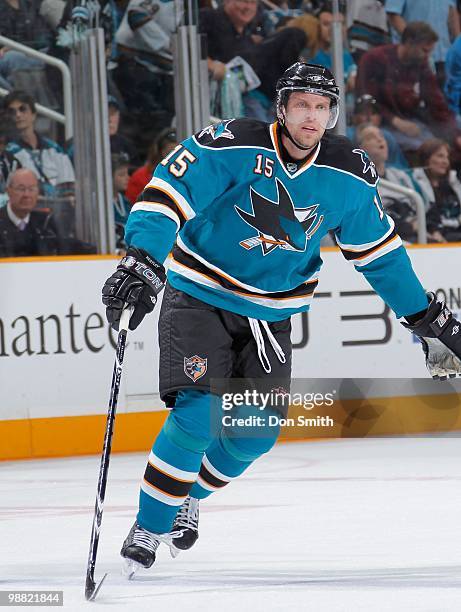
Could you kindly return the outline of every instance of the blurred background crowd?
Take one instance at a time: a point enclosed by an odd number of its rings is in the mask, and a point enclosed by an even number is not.
[[[347,136],[373,159],[379,176],[391,183],[416,191],[424,201],[428,242],[443,243],[461,240],[461,0],[349,0],[339,2],[344,40],[343,57]],[[75,179],[72,141],[66,141],[62,126],[40,112],[42,106],[62,112],[63,104],[60,72],[49,64],[0,42],[0,257],[97,252],[93,245],[77,239],[75,229]],[[173,57],[170,40],[181,16],[175,0],[99,0],[98,12],[105,38],[108,97],[108,126],[110,139],[114,212],[118,250],[123,250],[124,225],[130,210],[160,160],[176,146]],[[332,36],[333,8],[330,0],[199,0],[199,30],[206,35],[211,115],[216,118],[247,117],[273,122],[275,81],[288,66],[300,59],[332,68]],[[0,0],[0,36],[69,62],[69,25],[77,0]],[[380,196],[404,241],[417,242],[417,217],[413,200],[382,186]]]

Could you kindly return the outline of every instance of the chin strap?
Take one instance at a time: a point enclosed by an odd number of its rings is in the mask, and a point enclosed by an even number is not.
[[[306,147],[302,145],[295,141],[293,137],[292,137],[285,124],[279,121],[279,124],[281,128],[281,130],[287,137],[292,143],[295,146],[299,149],[305,151],[309,151],[313,149],[315,147]]]

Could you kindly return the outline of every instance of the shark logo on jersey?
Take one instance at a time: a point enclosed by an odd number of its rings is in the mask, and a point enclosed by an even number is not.
[[[243,248],[250,250],[260,245],[264,256],[278,248],[302,252],[306,250],[307,242],[318,229],[323,221],[324,217],[316,212],[319,205],[315,204],[304,208],[295,208],[288,192],[280,180],[276,178],[277,196],[277,202],[273,202],[259,194],[250,186],[250,197],[252,205],[253,214],[248,213],[235,205],[235,209],[241,218],[249,225],[258,231],[258,235],[244,240],[239,243]]]
[[[376,170],[375,165],[372,161],[368,156],[366,152],[360,149],[353,149],[353,153],[360,155],[364,167],[363,170],[363,174],[366,175],[370,170],[372,178],[376,178],[378,176]]]
[[[209,134],[214,141],[220,138],[234,139],[234,134],[229,130],[228,125],[234,120],[233,119],[225,121],[218,124],[214,125],[213,124],[207,127],[200,132],[199,137],[200,138],[206,134]]]

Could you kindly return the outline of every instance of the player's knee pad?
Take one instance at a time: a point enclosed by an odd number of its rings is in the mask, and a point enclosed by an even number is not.
[[[182,448],[195,452],[202,452],[206,450],[217,434],[215,424],[211,417],[212,406],[211,395],[207,392],[187,389],[178,392],[176,402],[163,428],[164,433],[171,442]]]
[[[280,431],[279,419],[280,415],[278,412],[270,410],[260,411],[256,408],[246,406],[241,408],[235,416],[244,419],[244,423],[238,424],[223,428],[222,437],[222,443],[227,452],[240,461],[247,462],[253,461],[263,454],[267,453],[274,445],[279,435]]]

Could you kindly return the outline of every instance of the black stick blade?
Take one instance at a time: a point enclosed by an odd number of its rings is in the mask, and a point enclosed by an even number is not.
[[[104,581],[108,574],[106,573],[101,580],[97,586],[95,582],[92,577],[88,575],[86,579],[85,592],[85,596],[87,601],[93,601],[96,597]]]

